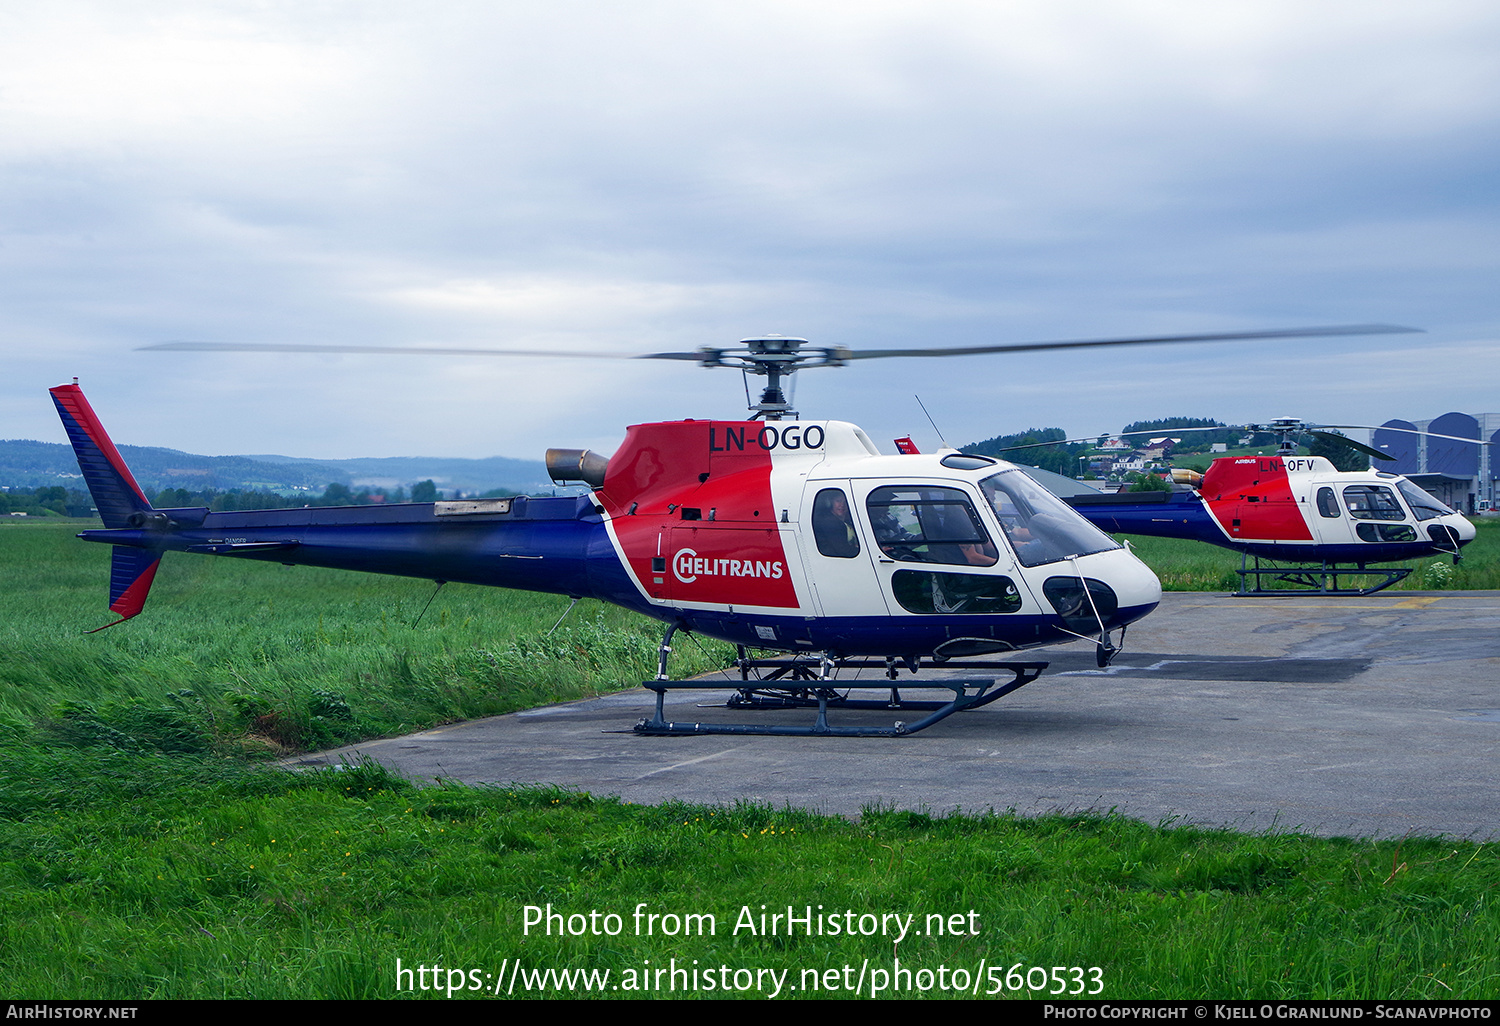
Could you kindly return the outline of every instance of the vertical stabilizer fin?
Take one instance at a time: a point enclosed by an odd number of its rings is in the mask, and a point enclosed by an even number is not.
[[[106,529],[130,528],[133,515],[151,512],[152,507],[78,386],[71,384],[52,388],[50,392],[75,452],[83,476]],[[87,633],[94,633],[134,617],[142,610],[161,559],[160,551],[118,544],[113,548],[110,584],[110,610],[120,615],[119,619]]]
[[[74,384],[54,387],[50,391],[74,450],[91,495],[106,528],[126,528],[131,514],[151,510],[150,504],[78,386]]]
[[[135,548],[115,547],[112,551],[112,561],[110,587],[110,610],[120,615],[118,619],[86,633],[94,633],[130,619],[141,612],[160,563],[160,553]]]

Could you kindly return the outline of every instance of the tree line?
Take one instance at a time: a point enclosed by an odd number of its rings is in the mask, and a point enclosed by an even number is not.
[[[441,497],[434,481],[430,479],[413,484],[409,492],[404,486],[389,490],[353,489],[343,483],[331,482],[321,495],[304,494],[289,496],[270,490],[232,489],[228,490],[171,488],[146,491],[146,498],[157,509],[204,507],[216,512],[319,506],[369,505],[378,503],[435,502]],[[88,517],[96,512],[91,497],[87,491],[61,486],[43,486],[32,489],[13,489],[0,492],[0,515],[23,513],[29,516],[59,516]],[[507,490],[496,488],[481,497],[503,497],[513,493]]]
[[[1066,443],[1067,435],[1062,428],[1028,428],[1018,433],[999,436],[963,447],[963,451],[988,455],[1074,477],[1078,476],[1081,457],[1092,453],[1109,435],[1082,442]],[[1121,434],[1132,448],[1142,448],[1146,442],[1143,434],[1171,435],[1180,431],[1181,444],[1176,449],[1177,453],[1206,451],[1215,443],[1224,443],[1233,449],[1244,436],[1246,430],[1212,419],[1188,417],[1170,417],[1127,424]],[[1313,436],[1305,441],[1309,455],[1328,457],[1340,471],[1368,469],[1368,459],[1355,450]],[[1276,445],[1277,435],[1269,432],[1255,432],[1247,443],[1250,447]],[[1337,430],[1327,434],[1342,435]]]
[[[404,487],[388,490],[355,489],[338,482],[331,482],[320,496],[307,493],[288,496],[275,491],[234,489],[230,490],[166,488],[147,495],[153,506],[159,508],[206,507],[215,512],[312,506],[319,507],[411,502],[433,502],[439,498],[439,491],[431,479],[413,484],[409,494]]]
[[[41,486],[33,489],[16,488],[0,492],[0,515],[23,514],[30,516],[90,516],[92,511],[92,500],[86,492],[61,486]]]
[[[1079,473],[1079,458],[1094,449],[1093,442],[1077,444],[1062,444],[1068,435],[1060,428],[1030,428],[1020,433],[999,436],[964,447],[965,452],[994,456],[1006,460],[1037,467],[1074,478]],[[1053,445],[1039,444],[1049,442],[1058,443]]]

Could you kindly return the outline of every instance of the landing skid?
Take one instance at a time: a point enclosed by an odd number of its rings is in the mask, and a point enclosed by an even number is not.
[[[1035,680],[1047,666],[1047,662],[1016,662],[964,661],[963,670],[1005,670],[1011,677],[1003,683],[995,676],[903,680],[898,688],[895,679],[902,668],[916,674],[921,665],[920,659],[811,659],[802,655],[776,659],[748,659],[741,648],[736,664],[741,671],[741,682],[725,706],[732,709],[777,710],[817,708],[813,724],[721,723],[670,721],[665,718],[664,702],[668,691],[725,688],[723,680],[670,680],[663,675],[642,685],[656,693],[655,716],[637,722],[635,733],[653,736],[718,734],[751,735],[869,737],[896,737],[912,735],[960,711],[982,707]],[[928,714],[912,722],[897,720],[890,727],[830,725],[828,718],[829,709],[917,712]],[[841,691],[830,674],[839,669],[881,669],[892,682],[878,685],[874,680],[845,683]],[[902,696],[902,689],[948,690],[952,696],[946,700],[913,700]],[[887,691],[887,697],[876,699],[850,697],[855,689]],[[672,629],[663,642],[660,664],[664,670]],[[751,673],[765,669],[770,673],[752,678]]]
[[[1357,596],[1373,594],[1398,583],[1411,573],[1411,569],[1403,567],[1370,569],[1361,564],[1341,565],[1332,563],[1285,565],[1267,559],[1265,567],[1259,557],[1255,557],[1253,568],[1247,561],[1248,557],[1242,554],[1242,567],[1238,572],[1242,584],[1234,596],[1285,597],[1313,594],[1340,596]],[[1279,583],[1291,586],[1280,588],[1264,588],[1267,577],[1273,585]],[[1363,587],[1358,586],[1359,580],[1374,581]],[[1340,588],[1341,578],[1347,583]]]

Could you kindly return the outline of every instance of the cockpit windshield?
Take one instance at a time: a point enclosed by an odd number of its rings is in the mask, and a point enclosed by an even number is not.
[[[1424,521],[1442,516],[1453,514],[1457,512],[1405,478],[1398,480],[1398,488],[1418,521]]]
[[[1121,546],[1020,470],[1001,471],[980,482],[981,491],[996,515],[1022,565],[1029,567],[1091,553],[1117,549]]]

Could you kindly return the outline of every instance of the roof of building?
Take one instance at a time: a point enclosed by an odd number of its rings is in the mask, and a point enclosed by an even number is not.
[[[1064,498],[1075,495],[1087,495],[1096,494],[1101,490],[1091,482],[1079,481],[1054,472],[1021,464],[1017,464],[1025,473],[1054,494]]]

